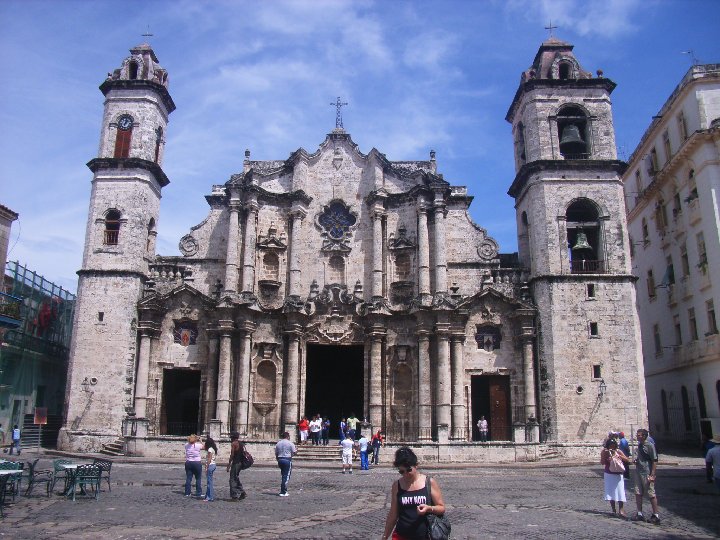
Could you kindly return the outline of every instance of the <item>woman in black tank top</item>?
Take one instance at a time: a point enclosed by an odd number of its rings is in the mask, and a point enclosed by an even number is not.
[[[382,538],[387,539],[392,534],[392,540],[414,540],[427,538],[427,522],[425,516],[429,514],[442,515],[445,511],[442,493],[438,483],[431,478],[432,501],[429,497],[426,485],[426,476],[417,471],[417,457],[409,447],[401,447],[396,451],[394,465],[402,476],[399,480],[393,483],[391,502],[391,507],[386,520],[385,528]]]

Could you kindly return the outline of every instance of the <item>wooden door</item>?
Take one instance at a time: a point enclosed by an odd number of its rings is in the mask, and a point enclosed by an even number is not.
[[[510,402],[509,381],[509,377],[505,376],[490,376],[488,382],[489,389],[490,407],[489,430],[490,440],[495,441],[512,440],[511,433]]]

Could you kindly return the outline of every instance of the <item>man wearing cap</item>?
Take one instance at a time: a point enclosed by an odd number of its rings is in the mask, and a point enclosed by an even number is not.
[[[279,496],[284,497],[288,496],[287,486],[290,478],[292,467],[292,457],[298,453],[295,444],[290,439],[290,432],[284,432],[282,437],[276,445],[275,452],[277,461],[281,474],[281,486]]]
[[[643,496],[647,495],[650,500],[653,512],[649,520],[650,523],[659,524],[660,522],[655,486],[657,464],[658,456],[654,445],[648,441],[648,431],[644,429],[638,429],[636,434],[638,442],[634,460],[635,466],[633,478],[635,487],[635,494],[637,509],[636,515],[633,519],[637,521],[645,521],[642,508],[643,500]]]
[[[713,473],[713,480],[718,491],[720,491],[720,436],[717,436],[709,441],[716,445],[708,451],[705,458],[706,466],[712,467]]]

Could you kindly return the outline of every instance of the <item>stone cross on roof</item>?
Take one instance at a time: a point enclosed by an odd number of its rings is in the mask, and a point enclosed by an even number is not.
[[[553,36],[553,30],[558,28],[557,26],[553,26],[552,22],[550,19],[549,25],[544,27],[547,30],[549,30],[549,38],[552,38]]]
[[[341,102],[341,98],[338,96],[335,103],[331,103],[329,104],[336,107],[336,129],[343,129],[343,124],[341,110],[341,106],[346,106],[349,104],[346,102]]]

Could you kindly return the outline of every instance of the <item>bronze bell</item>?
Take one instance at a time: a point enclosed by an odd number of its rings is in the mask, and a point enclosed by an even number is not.
[[[592,248],[588,242],[586,234],[581,231],[577,233],[575,245],[571,249],[574,251],[584,250],[588,250],[592,251]]]
[[[560,151],[564,154],[582,154],[586,153],[586,145],[582,138],[581,139],[580,131],[577,125],[573,124],[569,124],[563,128],[560,144]]]

